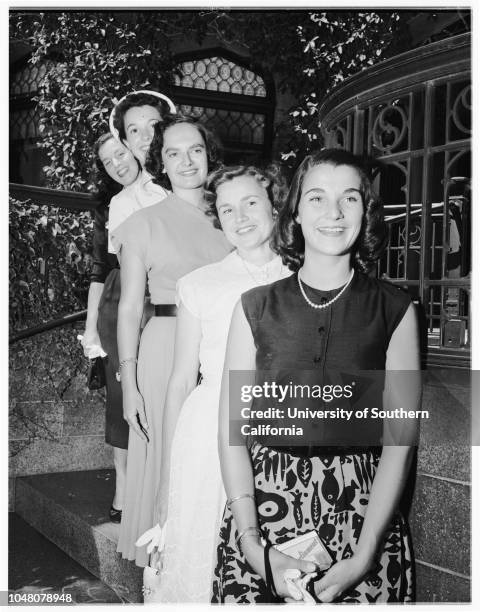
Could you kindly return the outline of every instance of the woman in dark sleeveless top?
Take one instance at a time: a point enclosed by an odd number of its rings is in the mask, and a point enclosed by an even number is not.
[[[400,289],[366,275],[383,250],[386,236],[381,206],[373,192],[369,176],[358,158],[342,150],[324,150],[305,158],[294,178],[286,204],[280,213],[276,236],[276,247],[295,275],[272,284],[245,292],[234,313],[229,336],[220,407],[219,445],[222,470],[228,500],[224,515],[213,587],[213,602],[268,602],[301,597],[287,588],[285,570],[300,569],[300,577],[315,572],[310,584],[312,596],[323,602],[397,602],[413,600],[411,553],[407,526],[397,507],[411,462],[417,427],[416,419],[383,421],[355,418],[355,409],[376,406],[381,409],[407,407],[415,410],[419,401],[418,369],[419,365],[416,319],[410,299]],[[287,389],[290,382],[321,391],[319,399],[283,402],[271,397],[254,397],[250,405],[235,400],[230,371],[256,370],[255,384],[274,383]],[[313,562],[295,559],[273,548],[314,530],[334,561],[329,569],[321,573]],[[274,420],[246,421],[236,404],[261,417],[269,407],[278,408]],[[303,418],[286,419],[287,406],[304,409]],[[249,439],[234,439],[236,421]],[[364,403],[378,397],[383,404]]]

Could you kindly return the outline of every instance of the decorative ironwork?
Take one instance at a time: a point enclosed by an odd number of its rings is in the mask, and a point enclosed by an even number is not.
[[[422,304],[426,320],[428,344],[434,351],[435,363],[441,362],[442,351],[456,366],[468,364],[470,339],[469,306],[471,245],[470,241],[471,117],[470,40],[469,35],[461,35],[455,40],[441,41],[383,63],[381,69],[367,70],[339,86],[324,103],[319,113],[327,146],[342,146],[356,153],[376,157],[381,163],[381,170],[376,179],[376,186],[385,204],[389,236],[388,248],[378,267],[378,274],[406,288],[414,299]]]
[[[265,82],[259,75],[222,57],[211,57],[185,61],[178,66],[174,84],[179,86],[251,96],[266,97],[267,93]]]
[[[374,118],[372,130],[372,145],[382,153],[386,153],[408,147],[407,136],[408,138],[408,117],[410,113],[408,106],[408,100],[404,108],[400,100],[395,100],[377,109],[369,109]],[[375,110],[378,112],[375,118]]]

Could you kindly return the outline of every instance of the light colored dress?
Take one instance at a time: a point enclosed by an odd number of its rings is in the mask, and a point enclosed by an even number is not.
[[[130,431],[127,462],[126,491],[117,550],[126,558],[141,566],[149,564],[145,547],[137,548],[134,543],[142,533],[152,526],[154,500],[159,478],[161,451],[161,437],[164,401],[167,383],[172,367],[176,317],[155,317],[150,318],[142,333],[138,353],[137,376],[138,388],[143,397],[148,425],[150,442],[146,443],[134,432]],[[132,215],[116,229],[115,239],[121,250],[125,246],[138,255],[144,265],[152,304],[173,304],[175,300],[175,288],[178,279],[196,268],[221,259],[231,248],[221,231],[214,228],[211,221],[201,210],[172,194],[156,205],[150,206]]]
[[[166,539],[158,591],[155,595],[155,602],[210,602],[210,596],[218,531],[225,500],[217,447],[218,409],[221,381],[228,333],[233,310],[242,293],[253,287],[287,277],[291,274],[278,257],[260,267],[244,262],[235,251],[221,261],[194,271],[178,281],[177,298],[201,324],[199,355],[202,380],[186,399],[180,413],[172,444],[172,451],[168,515],[165,531]]]
[[[108,252],[116,254],[120,245],[117,240],[117,230],[133,213],[145,208],[156,204],[168,196],[170,192],[153,182],[153,177],[143,169],[133,183],[125,187],[116,195],[112,198],[109,207],[109,214],[106,226],[108,230]]]

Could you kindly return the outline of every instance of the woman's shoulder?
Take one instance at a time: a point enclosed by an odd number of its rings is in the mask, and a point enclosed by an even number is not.
[[[401,287],[386,279],[379,279],[360,272],[356,274],[358,279],[357,286],[361,289],[367,291],[372,291],[376,292],[380,295],[384,296],[385,299],[397,301],[411,301],[409,294]]]
[[[230,252],[227,256],[220,260],[212,263],[207,264],[196,269],[183,276],[180,280],[185,284],[192,285],[206,285],[209,281],[222,282],[231,274],[234,269],[236,256],[234,252]]]
[[[290,291],[295,274],[266,285],[257,286],[251,289],[242,294],[242,304],[246,307],[259,307],[265,304],[271,300],[275,300],[282,299],[286,292]]]

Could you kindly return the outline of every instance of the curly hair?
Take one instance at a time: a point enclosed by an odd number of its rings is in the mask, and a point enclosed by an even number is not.
[[[147,105],[157,109],[162,119],[170,110],[168,104],[161,99],[153,95],[142,93],[132,93],[114,107],[113,125],[118,131],[119,136],[122,142],[126,140],[126,135],[124,123],[124,116],[129,109]]]
[[[339,149],[322,149],[307,156],[299,166],[293,178],[285,205],[279,214],[273,237],[273,247],[282,257],[283,263],[296,272],[303,264],[305,248],[305,243],[301,228],[296,219],[305,176],[310,169],[321,164],[328,164],[336,167],[343,165],[350,166],[358,172],[361,182],[361,193],[364,211],[360,232],[352,250],[352,266],[356,269],[365,273],[369,271],[381,255],[387,243],[387,230],[383,213],[383,206],[373,188],[367,161],[345,150]]]
[[[205,184],[205,200],[207,204],[205,214],[213,218],[213,226],[221,230],[221,226],[216,205],[218,187],[226,182],[242,176],[253,177],[266,189],[273,211],[279,211],[286,197],[288,190],[286,181],[278,164],[271,164],[264,168],[260,168],[250,165],[238,165],[221,167],[209,175]]]
[[[115,181],[107,172],[99,156],[100,148],[107,142],[115,137],[109,132],[101,135],[95,142],[93,148],[94,158],[93,175],[93,179],[96,189],[96,193],[100,199],[103,206],[108,206],[112,197],[121,191],[123,186]]]
[[[191,125],[197,129],[202,137],[205,145],[208,163],[208,171],[210,172],[216,169],[221,163],[223,152],[219,141],[216,135],[199,120],[178,113],[165,115],[162,121],[154,124],[154,135],[147,154],[145,168],[153,177],[154,182],[168,189],[171,189],[171,184],[167,175],[163,171],[162,151],[164,140],[164,135],[167,129],[178,124],[187,124]]]

